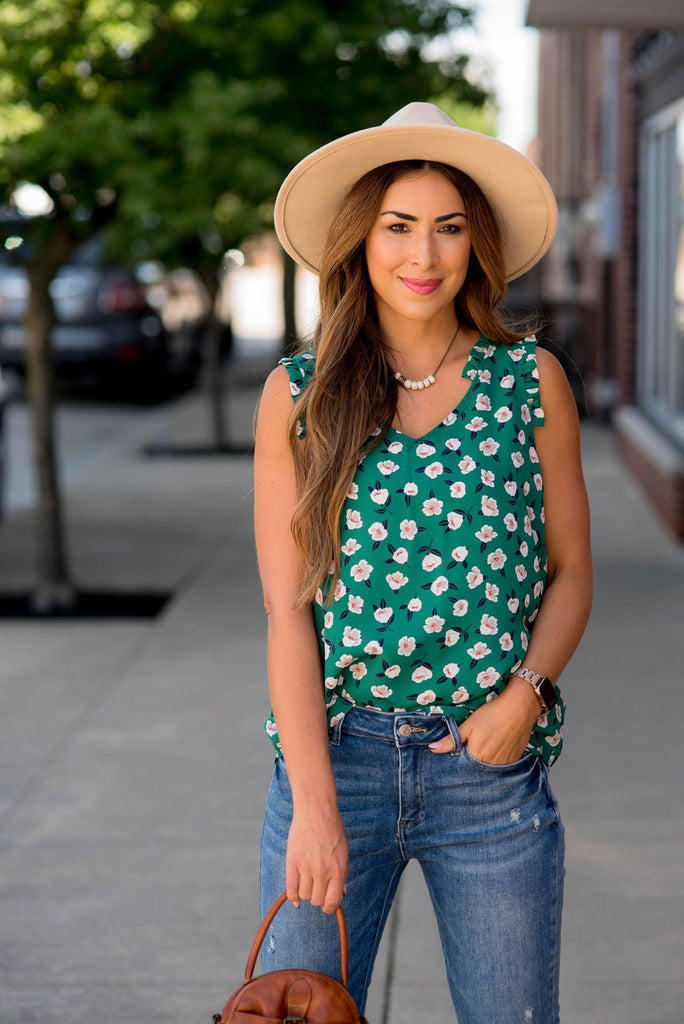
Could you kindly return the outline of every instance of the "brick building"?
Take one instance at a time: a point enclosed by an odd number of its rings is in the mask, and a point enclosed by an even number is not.
[[[614,422],[624,459],[673,532],[684,541],[684,4],[679,0],[652,0],[647,4],[626,0],[529,0],[527,22],[541,29],[539,81],[539,132],[537,160],[556,192],[560,212],[558,237],[542,266],[541,294],[553,310],[584,381],[587,405],[595,416]]]

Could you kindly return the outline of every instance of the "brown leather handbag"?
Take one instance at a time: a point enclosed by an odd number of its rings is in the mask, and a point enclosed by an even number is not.
[[[221,1014],[213,1014],[214,1024],[369,1024],[359,1011],[348,989],[348,942],[345,918],[341,907],[336,912],[340,943],[340,971],[341,983],[326,974],[303,969],[286,969],[267,972],[253,979],[253,974],[257,958],[268,929],[277,913],[287,900],[285,891],[276,900],[262,921],[248,956],[243,984],[229,997]]]

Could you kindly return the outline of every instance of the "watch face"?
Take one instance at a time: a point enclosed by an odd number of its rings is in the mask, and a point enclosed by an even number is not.
[[[539,693],[547,709],[551,709],[557,702],[558,696],[556,689],[551,681],[548,677],[543,677],[539,684]]]

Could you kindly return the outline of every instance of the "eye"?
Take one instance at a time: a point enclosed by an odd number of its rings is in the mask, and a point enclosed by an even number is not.
[[[387,226],[387,230],[395,234],[399,234],[404,233],[408,231],[407,225],[403,222],[396,222]]]
[[[448,223],[441,226],[439,230],[442,233],[455,235],[460,234],[463,230],[463,225],[456,223]]]

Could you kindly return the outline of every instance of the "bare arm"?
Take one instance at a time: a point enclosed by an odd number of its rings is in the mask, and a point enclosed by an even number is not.
[[[293,796],[294,812],[288,843],[286,877],[288,898],[297,905],[304,898],[332,913],[341,901],[347,868],[347,842],[338,809],[330,758],[320,655],[310,607],[295,610],[301,558],[289,528],[296,501],[295,470],[287,436],[287,424],[292,404],[287,371],[281,366],[272,372],[265,386],[259,411],[255,452],[255,528],[258,558],[268,622],[268,669],[271,700]]]
[[[546,423],[535,431],[535,443],[543,476],[548,566],[547,585],[533,629],[524,664],[556,681],[577,647],[586,626],[592,602],[592,569],[588,502],[581,464],[579,426],[575,403],[562,368],[548,351],[537,350],[542,404]],[[517,759],[523,753],[540,710],[534,691],[526,681],[514,676],[498,699],[482,706],[463,723],[460,731],[474,757],[490,763],[506,763]],[[448,750],[451,742],[447,736],[441,743]]]

